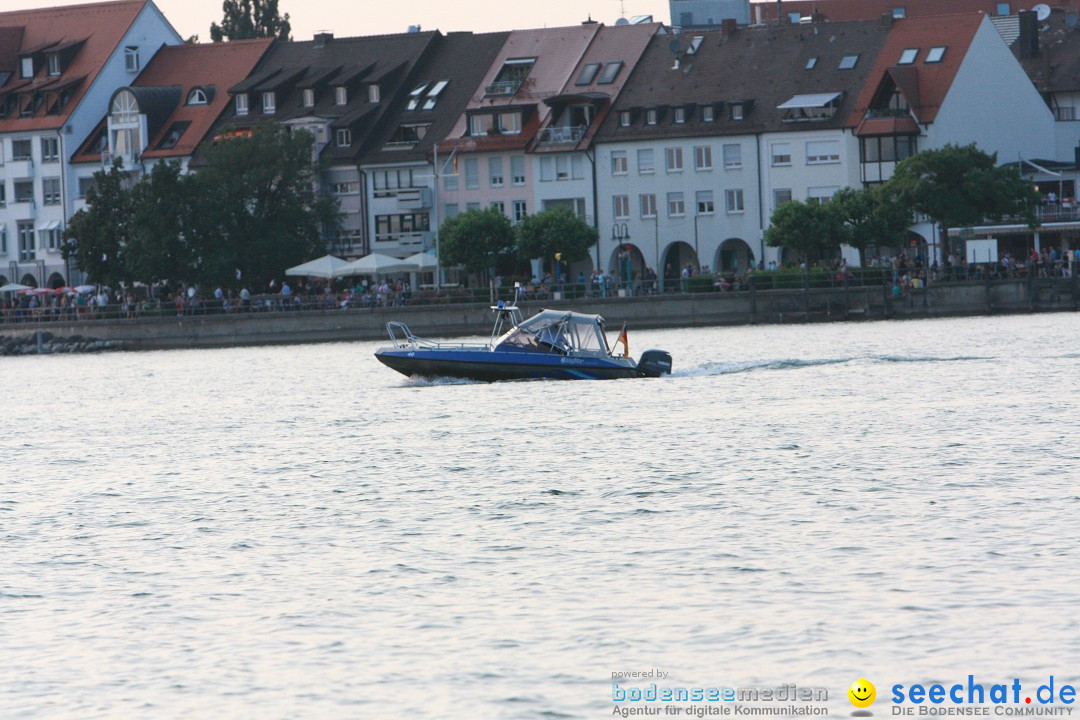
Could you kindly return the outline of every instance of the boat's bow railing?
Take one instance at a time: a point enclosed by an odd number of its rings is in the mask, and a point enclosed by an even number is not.
[[[435,343],[418,337],[413,335],[405,323],[396,321],[392,321],[386,323],[386,328],[392,343],[396,348],[419,347],[435,347]]]

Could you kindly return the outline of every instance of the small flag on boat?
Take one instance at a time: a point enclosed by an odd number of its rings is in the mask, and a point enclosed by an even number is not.
[[[629,357],[630,353],[629,352],[628,341],[626,327],[625,322],[616,342],[616,346],[621,343],[624,349],[623,357]]]

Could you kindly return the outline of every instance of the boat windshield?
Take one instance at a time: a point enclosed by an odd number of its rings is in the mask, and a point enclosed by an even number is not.
[[[527,349],[566,353],[573,352],[609,352],[601,328],[602,319],[598,316],[551,311],[545,311],[526,320],[509,332],[501,339],[500,344]]]

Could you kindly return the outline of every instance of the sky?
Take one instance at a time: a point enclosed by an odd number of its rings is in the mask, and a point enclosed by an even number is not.
[[[578,24],[590,15],[597,21],[612,24],[625,12],[626,17],[652,14],[655,20],[668,23],[670,19],[667,0],[544,0],[540,2],[519,1],[495,3],[476,0],[309,0],[279,0],[279,10],[290,15],[293,39],[308,40],[317,32],[327,30],[339,37],[404,32],[412,25],[420,24],[423,30],[471,30],[477,32]],[[209,41],[209,26],[212,21],[220,22],[222,15],[222,0],[153,0],[183,38],[198,34],[200,41]],[[80,4],[86,0],[2,0],[2,10],[11,10]]]

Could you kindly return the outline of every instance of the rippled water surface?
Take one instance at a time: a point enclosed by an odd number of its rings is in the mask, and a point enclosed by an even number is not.
[[[830,714],[847,716],[843,692],[858,677],[876,678],[880,698],[892,682],[1058,678],[1079,680],[1080,440],[1080,314],[934,321],[629,332],[632,351],[661,346],[674,353],[675,376],[658,380],[481,384],[411,382],[376,363],[373,343],[1,359],[0,376],[5,431],[0,436],[0,718],[598,718],[611,716],[611,672],[660,668],[683,685],[822,685],[836,693]]]

